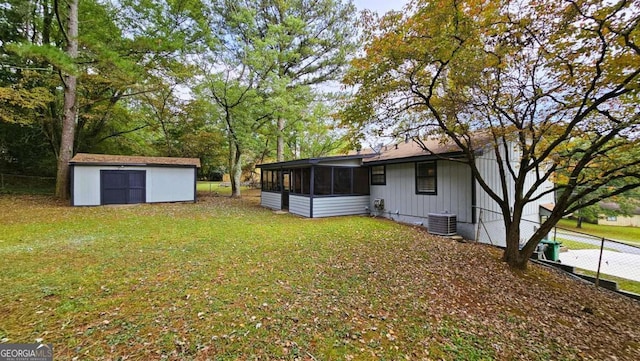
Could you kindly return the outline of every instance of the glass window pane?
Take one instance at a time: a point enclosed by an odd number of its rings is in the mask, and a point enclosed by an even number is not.
[[[374,185],[385,185],[386,183],[386,170],[385,166],[373,166],[371,169],[371,184]]]
[[[436,194],[437,190],[437,181],[436,162],[426,162],[422,163],[416,163],[416,192],[421,193]]]
[[[418,192],[435,192],[435,179],[433,178],[428,178],[424,177],[426,178],[418,178]]]

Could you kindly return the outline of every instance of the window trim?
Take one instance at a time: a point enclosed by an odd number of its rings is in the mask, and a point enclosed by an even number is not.
[[[420,162],[415,162],[415,193],[423,195],[437,195],[438,186],[437,177],[437,161],[424,161]],[[434,191],[419,191],[419,186],[418,186],[420,178],[434,178]],[[434,172],[433,176],[418,176],[418,172],[421,165],[428,165],[433,168]]]
[[[386,185],[386,165],[374,165],[376,166],[371,166],[370,171],[370,185]],[[373,169],[377,167],[382,167],[382,179],[384,179],[380,182],[374,182],[374,178]],[[375,174],[379,176],[381,175],[379,174]]]

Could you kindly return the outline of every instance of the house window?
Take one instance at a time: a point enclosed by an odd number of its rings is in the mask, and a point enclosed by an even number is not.
[[[613,222],[617,221],[617,216],[607,216],[607,221],[609,221]]]
[[[433,195],[437,194],[437,181],[436,162],[423,162],[419,163],[416,163],[416,194],[426,194]]]
[[[380,165],[382,166],[375,166],[371,167],[371,185],[386,185],[386,169],[384,165]]]

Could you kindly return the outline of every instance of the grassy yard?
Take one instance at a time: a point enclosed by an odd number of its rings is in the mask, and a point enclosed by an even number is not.
[[[640,227],[628,227],[612,226],[591,224],[586,222],[582,224],[582,228],[576,228],[576,220],[562,219],[558,224],[558,226],[564,229],[581,232],[600,237],[623,241],[632,245],[640,246]]]
[[[618,285],[618,289],[624,290],[630,292],[640,294],[640,282],[604,274],[599,275],[603,279],[616,282]],[[579,273],[590,276],[595,277],[597,276],[597,272],[592,271],[583,269],[577,269],[577,273]]]
[[[0,338],[2,342],[29,343],[38,339],[54,345],[55,359],[204,360],[267,359],[340,360],[423,359],[466,360],[518,359],[539,360],[604,359],[613,356],[619,360],[640,360],[639,328],[640,304],[534,265],[526,272],[512,272],[499,260],[502,253],[494,248],[433,237],[419,229],[370,217],[345,217],[309,220],[260,208],[254,191],[247,191],[245,198],[200,197],[198,203],[71,208],[42,196],[0,196]]]

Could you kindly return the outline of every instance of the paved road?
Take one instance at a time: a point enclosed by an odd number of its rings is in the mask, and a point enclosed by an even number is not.
[[[558,230],[556,234],[556,238],[563,238],[587,244],[599,246],[601,245],[601,239],[596,237],[592,237],[578,233],[562,230]],[[609,241],[605,240],[604,248],[614,250],[625,253],[640,255],[640,247],[636,247],[622,243],[617,242],[613,241]]]

